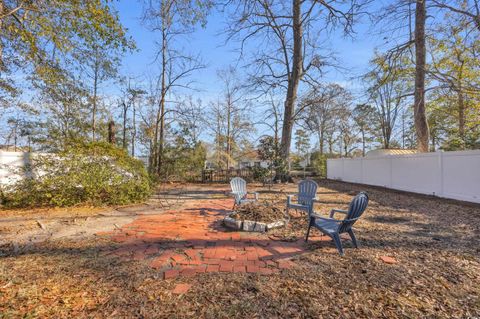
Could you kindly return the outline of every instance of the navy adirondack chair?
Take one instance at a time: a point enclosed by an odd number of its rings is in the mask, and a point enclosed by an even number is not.
[[[256,192],[247,192],[247,188],[246,184],[247,184],[245,180],[239,177],[234,177],[230,182],[232,192],[231,193],[234,197],[235,201],[233,206],[234,208],[238,205],[245,204],[243,203],[253,202],[258,200],[258,193]],[[248,194],[253,194],[255,198],[247,198]]]
[[[287,200],[287,217],[288,215],[289,209],[293,209],[297,210],[304,211],[310,216],[313,211],[313,207],[316,196],[316,192],[318,187],[317,183],[311,180],[301,180],[298,185],[298,194],[292,195],[288,195]],[[296,198],[296,201],[293,199]]]
[[[312,226],[318,229],[323,233],[331,237],[333,240],[340,254],[344,255],[343,248],[340,237],[340,234],[345,233],[349,234],[355,248],[358,248],[356,238],[352,228],[353,224],[359,219],[367,207],[369,198],[367,193],[361,192],[354,197],[349,206],[349,211],[333,209],[330,213],[330,218],[321,217],[315,214],[311,214],[305,241],[308,241],[309,233]],[[340,213],[345,215],[345,219],[334,219],[334,213]]]

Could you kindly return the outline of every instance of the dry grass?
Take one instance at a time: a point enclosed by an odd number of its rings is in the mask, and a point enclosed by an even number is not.
[[[422,196],[334,182],[321,181],[318,196],[324,202],[315,209],[326,214],[330,208],[345,208],[353,195],[360,190],[368,190],[371,199],[369,208],[356,228],[361,248],[355,251],[347,242],[345,257],[340,257],[331,243],[312,244],[310,253],[295,257],[298,267],[270,276],[214,273],[168,281],[162,280],[158,272],[139,262],[127,262],[102,255],[100,251],[111,248],[111,243],[103,239],[47,242],[13,254],[9,247],[3,247],[0,263],[0,317],[103,318],[107,317],[180,318],[198,317],[203,318],[341,318],[395,318],[400,317],[423,318],[464,318],[480,316],[480,241],[479,236],[480,206]],[[299,224],[292,224],[287,236],[298,238],[304,234],[306,219],[297,218]],[[278,186],[270,192],[261,190],[261,198],[294,192],[293,186]],[[174,295],[171,291],[178,282],[192,283],[192,288],[184,295]],[[393,256],[399,263],[390,265],[379,260],[379,256]]]

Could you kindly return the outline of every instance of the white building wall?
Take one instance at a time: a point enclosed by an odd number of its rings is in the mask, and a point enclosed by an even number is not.
[[[394,155],[348,159],[327,159],[327,178],[332,179],[377,186],[448,198],[480,203],[480,151],[441,152],[406,155]]]

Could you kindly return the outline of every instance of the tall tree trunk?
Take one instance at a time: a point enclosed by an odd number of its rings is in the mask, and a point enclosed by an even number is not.
[[[159,137],[158,145],[157,164],[157,172],[160,176],[163,163],[163,159],[165,132],[165,99],[163,96],[163,92],[160,104],[160,116]],[[163,84],[163,79],[162,82]]]
[[[458,97],[458,125],[459,135],[462,145],[462,149],[465,149],[466,144],[465,135],[465,105],[463,93],[463,84],[462,86],[463,78],[463,73],[464,61],[460,54],[457,58],[459,62],[460,66],[459,65],[458,87],[457,91]]]
[[[227,99],[227,139],[226,143],[228,144],[226,146],[227,150],[226,167],[227,171],[230,167],[231,149],[231,109],[232,111],[231,99],[230,94]]]
[[[93,97],[92,110],[92,142],[96,141],[95,140],[96,126],[96,121],[97,103],[97,99],[98,81],[99,69],[98,54],[99,53],[95,52],[96,56],[95,58],[94,75]]]
[[[160,111],[160,119],[159,136],[157,160],[157,174],[160,176],[163,163],[163,159],[165,132],[165,109],[166,87],[166,79],[167,57],[166,55],[167,51],[167,41],[166,28],[164,24],[162,32],[162,63],[161,88]],[[162,23],[165,24],[166,23],[163,18]]]
[[[458,122],[459,136],[462,143],[462,149],[465,149],[465,143],[466,145],[465,136],[465,109],[463,93],[460,90],[458,93]]]
[[[115,123],[112,119],[108,124],[108,143],[115,145]]]
[[[420,152],[429,152],[429,133],[428,124],[426,116],[425,103],[425,84],[426,62],[425,26],[426,20],[426,0],[416,0],[415,27],[415,53],[416,57],[415,80],[414,107],[414,116],[417,139],[417,147]]]
[[[150,173],[152,174],[156,174],[158,166],[158,142],[160,115],[160,109],[158,109],[156,115],[154,130],[154,134],[152,143],[150,156],[151,158],[151,162]]]
[[[123,149],[125,149],[127,148],[126,133],[126,132],[127,112],[128,108],[126,103],[124,101],[123,106],[123,128],[122,145]]]
[[[136,115],[135,102],[134,100],[132,104],[133,108],[132,125],[133,125],[132,130],[132,145],[131,152],[133,158],[135,155],[135,148],[136,130]]]
[[[392,129],[390,125],[391,124],[387,124],[387,126],[385,128],[385,136],[384,147],[385,149],[389,149],[390,148],[390,144]]]
[[[320,155],[323,155],[324,153],[324,130],[322,129],[320,129],[319,136],[319,149]]]
[[[3,48],[1,40],[0,43],[0,72],[3,72],[4,67],[3,54]],[[0,0],[0,15],[3,15],[4,9],[4,5],[3,0]],[[2,32],[3,26],[3,22],[1,18],[0,20],[0,32]]]
[[[292,71],[289,77],[288,81],[287,94],[284,106],[285,109],[280,150],[281,155],[285,162],[289,160],[290,149],[292,137],[292,132],[294,121],[293,117],[299,83],[302,76],[303,68],[303,56],[302,52],[303,40],[303,34],[301,16],[301,0],[293,0],[293,55]]]

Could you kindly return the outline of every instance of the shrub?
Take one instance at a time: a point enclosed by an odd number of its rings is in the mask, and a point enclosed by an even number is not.
[[[50,206],[70,206],[79,204],[104,205],[126,204],[143,200],[149,196],[151,188],[150,180],[142,162],[131,157],[123,150],[108,143],[79,143],[68,146],[65,150],[59,153],[42,155],[36,155],[33,159],[31,165],[25,168],[24,178],[3,191],[2,201],[6,207]]]
[[[167,179],[172,179],[180,181],[194,181],[200,176],[205,164],[206,156],[206,149],[203,144],[199,143],[193,146],[178,143],[176,146],[166,146],[161,169],[161,177]]]
[[[311,160],[311,166],[312,166],[315,173],[321,177],[326,177],[327,175],[327,159],[332,158],[334,158],[339,157],[333,154],[319,154],[321,153],[317,151],[312,153],[310,160]]]
[[[259,181],[263,182],[267,179],[266,178],[270,176],[270,170],[267,168],[256,166],[252,168],[252,172],[253,178],[255,181]]]

